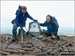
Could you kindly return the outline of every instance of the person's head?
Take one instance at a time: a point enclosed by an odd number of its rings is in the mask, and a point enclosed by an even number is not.
[[[20,7],[22,8],[22,13],[26,13],[27,11],[27,7],[25,6]]]
[[[51,21],[51,16],[49,15],[46,16],[46,21],[49,22]]]

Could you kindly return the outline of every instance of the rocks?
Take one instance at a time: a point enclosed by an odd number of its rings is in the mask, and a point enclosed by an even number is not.
[[[74,43],[72,40],[70,43],[70,39],[67,38],[67,39],[63,37],[62,39],[61,37],[59,41],[55,40],[52,40],[51,37],[48,37],[41,35],[37,37],[26,37],[25,35],[24,39],[24,43],[22,45],[20,37],[18,37],[18,41],[14,43],[11,43],[11,35],[0,35],[0,54],[8,55],[9,56],[11,54],[15,56],[15,55],[18,56],[17,54],[21,54],[19,56],[23,55],[22,56],[28,55],[37,56],[47,56],[51,55],[49,56],[57,54],[61,51],[59,50],[63,51],[61,50],[68,50],[66,51],[71,50],[75,49],[74,48]]]
[[[40,46],[44,45],[44,42],[36,40],[32,41],[32,44],[35,46],[41,47]]]
[[[1,51],[0,50],[0,54],[2,54],[6,55],[11,54],[9,52]]]
[[[13,45],[14,44],[10,45],[9,44],[8,48],[16,48],[14,49],[18,48],[22,48],[23,47],[19,44]]]

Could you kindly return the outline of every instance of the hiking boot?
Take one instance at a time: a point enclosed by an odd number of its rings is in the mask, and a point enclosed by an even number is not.
[[[57,36],[57,40],[60,40],[60,38],[61,37]]]
[[[12,43],[16,42],[18,40],[16,39],[12,39],[11,42]]]

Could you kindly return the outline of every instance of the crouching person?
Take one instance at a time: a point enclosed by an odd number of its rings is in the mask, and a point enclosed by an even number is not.
[[[47,31],[46,29],[45,33],[47,36],[52,36],[52,39],[58,39],[59,41],[59,38],[57,34],[58,32],[59,25],[55,17],[51,16],[52,15],[47,15],[46,17],[46,21],[43,23],[37,23],[41,25],[39,26],[41,26],[47,27]]]
[[[17,28],[19,27],[23,28],[25,26],[27,18],[29,18],[34,21],[35,21],[29,14],[27,11],[27,8],[25,6],[21,6],[20,10],[22,11],[18,11],[16,14],[16,17],[14,21],[12,21],[13,25],[12,34],[13,35],[12,38],[12,42],[15,42],[16,40]]]

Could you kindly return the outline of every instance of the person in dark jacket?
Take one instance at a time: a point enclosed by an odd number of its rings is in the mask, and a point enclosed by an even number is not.
[[[59,26],[59,25],[56,19],[54,19],[56,18],[50,15],[47,15],[46,17],[46,21],[43,23],[37,23],[41,25],[39,26],[41,26],[47,27],[47,31],[46,29],[45,33],[47,36],[52,36],[52,39],[59,39],[58,35],[57,34]]]
[[[30,20],[37,21],[35,20],[31,17],[27,11],[27,8],[25,6],[21,6],[21,11],[16,13],[16,17],[13,23],[12,35],[13,33],[12,40],[13,42],[16,41],[17,28],[20,27],[24,27],[26,23],[27,18],[32,19]]]

